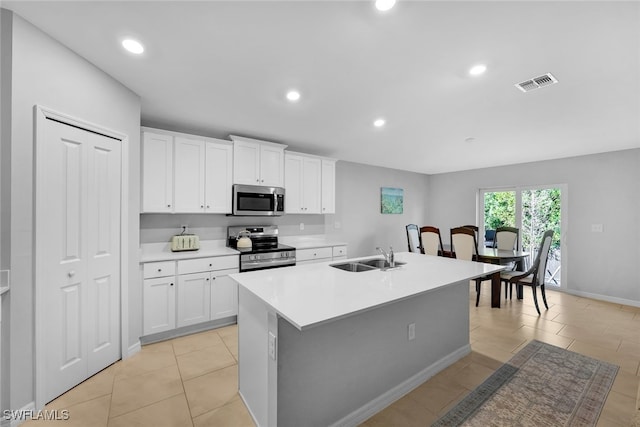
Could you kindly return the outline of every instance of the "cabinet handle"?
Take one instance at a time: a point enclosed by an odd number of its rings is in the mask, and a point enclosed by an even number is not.
[[[256,179],[256,182],[260,182],[259,179]]]
[[[212,264],[210,262],[209,267],[212,267]]]
[[[158,272],[161,272],[163,270],[160,268],[159,267]]]
[[[201,208],[204,208],[204,205],[201,205]]]
[[[171,207],[170,203],[169,205],[168,203],[167,207]]]
[[[75,275],[75,271],[73,270],[72,270],[68,272],[68,277],[73,277]]]
[[[216,278],[217,277],[213,277],[212,280],[215,280]]]
[[[261,182],[264,182],[264,180],[261,180]]]
[[[209,278],[207,278],[206,281],[209,281]]]
[[[170,286],[174,286],[174,283],[170,283]]]
[[[207,205],[206,208],[209,209],[210,207],[210,205]]]

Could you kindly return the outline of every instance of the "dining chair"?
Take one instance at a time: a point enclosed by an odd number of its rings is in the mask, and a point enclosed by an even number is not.
[[[468,228],[473,230],[475,233],[476,240],[476,244],[477,244],[479,231],[479,227],[475,225],[463,225],[462,227]]]
[[[407,224],[406,227],[407,238],[408,244],[408,248],[409,252],[422,253],[422,244],[420,238],[419,229],[416,224]]]
[[[422,244],[422,249],[425,254],[434,256],[443,255],[443,245],[439,228],[431,226],[424,226],[420,228],[420,240]]]
[[[493,247],[499,250],[517,250],[518,246],[519,234],[519,229],[514,227],[503,226],[496,228],[495,233],[494,243]],[[516,262],[512,262],[508,264],[508,270],[516,270]],[[507,286],[505,286],[505,298],[507,298]]]
[[[451,251],[455,254],[455,258],[463,260],[472,261],[476,260],[478,257],[477,241],[476,236],[476,231],[467,226],[463,226],[450,229],[451,243]],[[474,279],[476,284],[476,307],[478,306],[480,297],[481,283],[483,281],[490,280],[491,278],[487,276]]]
[[[497,227],[495,231],[494,246],[492,247],[502,250],[516,250],[518,246],[519,232],[519,228],[511,227],[504,226],[502,227]]]
[[[512,289],[513,285],[520,286],[527,286],[531,287],[534,301],[537,312],[541,315],[537,299],[537,287],[541,287],[540,288],[544,304],[547,310],[548,308],[545,292],[545,284],[546,266],[553,234],[553,230],[546,230],[543,235],[535,258],[530,269],[526,271],[505,271],[501,272],[501,281],[509,285],[511,299],[512,295]]]

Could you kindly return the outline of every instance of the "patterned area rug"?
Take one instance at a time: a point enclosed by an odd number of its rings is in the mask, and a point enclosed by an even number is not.
[[[465,426],[533,426],[595,426],[605,401],[618,371],[617,366],[538,341],[532,341],[433,425],[438,427]]]

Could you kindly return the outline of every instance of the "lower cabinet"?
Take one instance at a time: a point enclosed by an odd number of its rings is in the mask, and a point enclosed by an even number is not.
[[[181,327],[203,322],[210,320],[211,292],[210,273],[196,273],[194,274],[186,274],[177,276],[178,287],[177,292],[177,327]]]
[[[176,328],[176,318],[175,313],[176,309],[175,296],[175,276],[145,279],[143,280],[143,334],[147,335],[162,332]]]
[[[302,265],[326,261],[329,261],[342,259],[346,259],[347,255],[347,247],[343,245],[341,246],[334,246],[320,247],[305,249],[296,249],[296,262],[298,265]]]
[[[147,335],[182,327],[237,315],[237,283],[227,275],[239,272],[237,256],[224,256],[176,261],[149,263],[144,264],[143,321],[143,334]],[[154,277],[158,275],[165,275],[165,277]]]

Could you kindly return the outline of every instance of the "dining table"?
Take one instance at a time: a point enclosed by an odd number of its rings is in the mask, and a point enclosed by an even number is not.
[[[514,250],[503,250],[495,248],[479,247],[477,257],[474,256],[475,260],[479,262],[494,264],[506,265],[515,262],[516,270],[521,271],[526,271],[526,260],[529,256],[529,252]],[[491,307],[500,308],[500,294],[501,289],[500,272],[491,274],[492,283],[491,300]],[[516,286],[517,299],[522,299],[522,286]]]
[[[478,255],[473,257],[475,261],[493,264],[506,265],[515,262],[516,270],[521,271],[526,271],[526,261],[530,254],[529,252],[516,250],[503,250],[495,248],[482,247],[478,247],[477,250]],[[491,275],[491,308],[500,308],[500,301],[501,287],[500,272],[496,272]],[[455,257],[455,251],[452,251],[450,245],[445,244],[443,247],[444,256]],[[522,286],[516,286],[517,299],[523,299]]]

